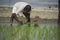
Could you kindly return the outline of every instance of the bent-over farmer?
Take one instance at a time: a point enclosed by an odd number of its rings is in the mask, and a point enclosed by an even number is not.
[[[12,24],[14,19],[18,22],[20,23],[21,22],[18,18],[17,15],[19,15],[20,17],[21,13],[26,17],[28,23],[29,21],[30,23],[30,15],[31,7],[28,3],[24,2],[16,2],[18,3],[14,4],[12,11],[12,15],[10,20],[11,22],[11,26]]]

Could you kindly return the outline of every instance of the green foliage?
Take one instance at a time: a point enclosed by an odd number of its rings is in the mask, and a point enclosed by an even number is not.
[[[35,24],[31,27],[30,28],[30,24],[26,24],[26,26],[22,27],[24,26],[17,26],[9,27],[5,25],[6,26],[0,26],[0,40],[57,40],[57,31],[58,31],[56,26],[52,26],[46,27],[47,26],[42,27],[37,24]]]

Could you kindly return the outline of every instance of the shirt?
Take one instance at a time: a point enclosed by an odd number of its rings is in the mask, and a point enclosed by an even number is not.
[[[12,13],[17,13],[15,14],[21,13],[25,6],[30,4],[26,3],[27,2],[16,2],[18,3],[14,4],[12,11]]]

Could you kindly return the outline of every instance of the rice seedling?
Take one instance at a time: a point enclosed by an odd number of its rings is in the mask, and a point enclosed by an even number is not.
[[[0,40],[57,40],[58,38],[57,33],[58,29],[57,31],[57,26],[51,26],[47,27],[45,26],[41,28],[42,27],[37,24],[32,25],[34,26],[28,27],[31,25],[29,24],[25,24],[27,25],[23,27],[21,24],[21,26],[17,26],[9,27],[5,25],[6,26],[1,26],[0,24]]]

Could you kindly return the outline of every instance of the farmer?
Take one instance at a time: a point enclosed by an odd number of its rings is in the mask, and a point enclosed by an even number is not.
[[[12,11],[12,15],[10,20],[11,22],[11,26],[13,22],[13,18],[14,19],[19,23],[23,23],[18,19],[17,15],[21,16],[22,13],[26,18],[28,23],[29,21],[30,23],[30,15],[31,7],[28,3],[24,2],[16,2],[18,3],[14,4]]]

